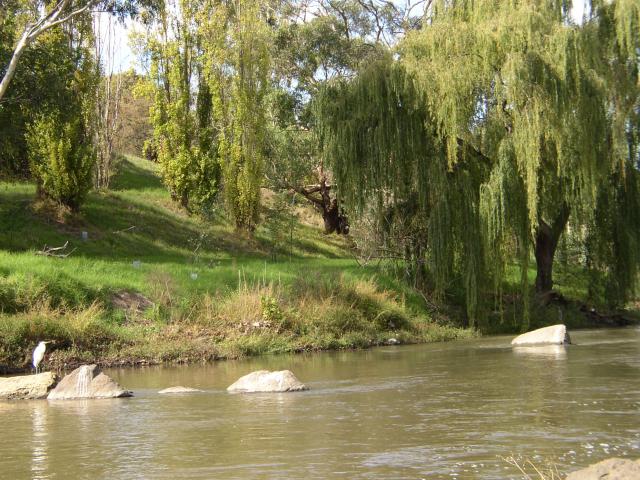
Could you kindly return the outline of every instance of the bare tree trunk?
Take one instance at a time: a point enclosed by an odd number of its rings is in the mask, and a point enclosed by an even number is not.
[[[100,79],[100,84],[97,91],[96,108],[95,142],[97,147],[97,160],[95,180],[95,188],[109,188],[112,172],[113,146],[115,136],[120,127],[119,116],[122,91],[122,75],[114,75],[115,43],[116,39],[111,18],[109,16],[106,35],[103,42],[100,38],[95,43],[95,53],[98,60],[98,65],[104,65],[104,72],[99,71]],[[95,20],[94,28],[97,32],[100,27],[100,20]],[[98,33],[98,37],[104,37]]]
[[[9,84],[13,78],[20,58],[28,45],[28,30],[23,33],[15,49],[12,57],[5,73],[5,74],[0,83],[0,100],[3,98],[8,88]]]
[[[545,293],[552,290],[553,286],[553,262],[559,239],[568,221],[570,212],[567,205],[564,203],[557,217],[551,225],[540,219],[538,229],[535,236],[535,253],[537,272],[535,286],[537,293]]]

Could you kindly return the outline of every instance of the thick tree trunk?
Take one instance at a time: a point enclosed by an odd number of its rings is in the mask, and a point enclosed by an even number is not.
[[[296,192],[302,195],[313,204],[322,215],[326,234],[336,233],[346,235],[349,233],[349,224],[347,216],[340,209],[336,198],[331,198],[330,191],[332,187],[327,181],[327,177],[322,167],[318,167],[318,174],[319,184],[308,187],[289,187]]]
[[[552,290],[553,284],[553,262],[559,239],[567,223],[570,214],[569,209],[564,203],[554,222],[550,225],[540,218],[538,228],[535,238],[535,253],[537,272],[535,286],[537,293],[544,293]]]
[[[321,206],[324,223],[325,233],[329,234],[334,233],[347,235],[349,231],[349,226],[347,217],[339,210],[337,199],[333,199],[326,205]]]

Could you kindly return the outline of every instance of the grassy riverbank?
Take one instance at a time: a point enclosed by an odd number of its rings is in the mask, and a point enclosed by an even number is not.
[[[265,220],[253,239],[236,234],[220,210],[204,220],[175,208],[156,173],[154,164],[131,157],[122,164],[109,192],[92,193],[80,216],[73,217],[44,205],[33,204],[34,185],[26,183],[0,183],[0,371],[28,368],[32,348],[41,339],[56,340],[46,360],[50,369],[85,362],[124,364],[201,361],[267,353],[363,347],[385,343],[394,338],[403,343],[447,340],[474,335],[471,331],[454,327],[441,316],[438,323],[425,312],[422,297],[401,283],[370,268],[361,268],[350,256],[345,238],[322,235],[317,214],[300,204],[284,219],[275,200],[266,192]],[[58,247],[67,243],[67,258],[38,255],[45,246]]]

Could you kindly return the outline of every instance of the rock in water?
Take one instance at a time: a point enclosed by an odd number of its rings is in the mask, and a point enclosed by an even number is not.
[[[64,377],[56,387],[55,389],[50,392],[47,398],[50,400],[95,398],[110,398],[129,397],[133,395],[132,392],[125,390],[112,379],[100,371],[96,364],[92,365],[83,365]]]
[[[309,388],[298,380],[291,371],[287,370],[270,372],[266,370],[262,370],[253,372],[240,378],[233,384],[226,389],[230,392],[250,393],[265,392],[289,392],[307,390]]]
[[[640,479],[640,460],[633,461],[629,459],[611,458],[590,466],[586,468],[569,474],[566,478],[566,480],[636,480]]]
[[[566,330],[566,326],[561,324],[538,329],[521,335],[512,340],[511,345],[516,346],[541,345],[558,345],[571,343],[570,338]]]
[[[50,390],[56,385],[57,378],[54,372],[45,372],[38,374],[4,378],[0,378],[0,399],[37,399],[46,398]]]
[[[174,386],[176,387],[172,387],[164,389],[158,392],[160,394],[176,394],[187,393],[202,392],[202,390],[192,388],[188,387],[178,386]]]

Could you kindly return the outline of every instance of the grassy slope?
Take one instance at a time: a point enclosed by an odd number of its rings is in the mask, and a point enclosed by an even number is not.
[[[48,358],[51,367],[94,360],[102,364],[207,360],[252,354],[334,348],[362,347],[381,343],[393,337],[409,342],[452,339],[472,333],[434,324],[421,312],[421,299],[390,277],[374,276],[374,271],[360,268],[348,255],[344,238],[323,235],[306,208],[298,208],[294,235],[279,251],[269,227],[261,227],[252,240],[235,233],[221,211],[206,221],[187,215],[175,207],[155,172],[155,164],[129,157],[122,165],[110,192],[91,194],[79,217],[59,221],[43,206],[33,206],[34,185],[21,183],[0,183],[0,371],[28,367],[30,351],[39,339],[56,339],[56,345]],[[123,291],[142,293],[155,304],[143,312],[113,308],[113,293]],[[64,259],[35,255],[44,245],[60,246],[68,241],[73,253]],[[88,231],[89,241],[81,241],[81,231]],[[141,262],[139,269],[133,266],[134,259]]]

